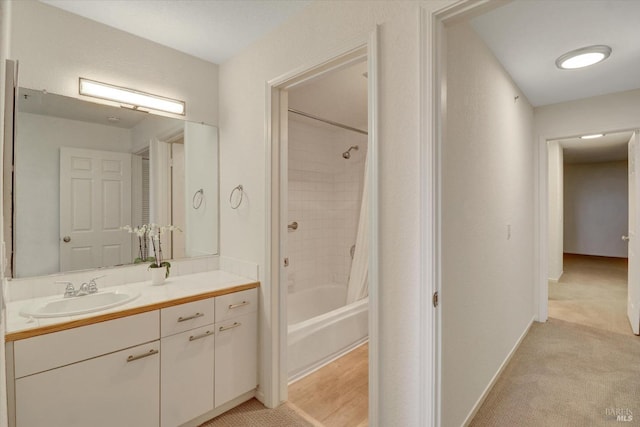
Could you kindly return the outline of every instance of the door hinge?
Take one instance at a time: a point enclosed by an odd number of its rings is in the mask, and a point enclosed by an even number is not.
[[[433,307],[436,308],[438,307],[439,303],[439,295],[437,291],[435,292],[434,293],[432,299]]]

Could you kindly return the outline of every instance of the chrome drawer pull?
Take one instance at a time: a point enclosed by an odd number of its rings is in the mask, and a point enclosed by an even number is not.
[[[149,352],[139,355],[136,356],[132,355],[128,356],[127,361],[127,362],[131,362],[137,360],[151,356],[159,353],[159,351],[155,349],[151,349]]]
[[[230,326],[222,326],[219,328],[219,332],[222,332],[231,329],[241,326],[241,323],[237,322],[235,322]]]
[[[250,304],[250,302],[248,301],[243,301],[240,303],[228,305],[228,309],[233,309],[237,308]]]
[[[212,335],[212,332],[207,330],[205,333],[199,335],[191,336],[189,337],[189,341],[194,341]]]
[[[179,322],[183,322],[189,320],[190,320],[205,316],[204,315],[203,313],[196,312],[194,315],[186,317],[179,317],[177,321]]]

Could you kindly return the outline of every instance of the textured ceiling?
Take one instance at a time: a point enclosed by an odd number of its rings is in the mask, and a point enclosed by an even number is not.
[[[246,0],[238,1],[216,0],[112,0],[39,0],[44,3],[110,26],[205,60],[218,64],[228,59],[281,24],[291,15],[306,7],[311,2],[307,0]]]
[[[600,138],[587,140],[576,138],[565,139],[559,140],[560,145],[563,149],[565,163],[591,163],[626,160],[628,157],[628,143],[631,137],[632,131],[608,134]]]
[[[568,0],[544,1],[516,0],[471,20],[472,25],[534,106],[545,105],[640,88],[640,0]],[[595,44],[609,45],[613,50],[610,58],[599,64],[579,70],[560,70],[555,65],[556,58],[571,50]]]

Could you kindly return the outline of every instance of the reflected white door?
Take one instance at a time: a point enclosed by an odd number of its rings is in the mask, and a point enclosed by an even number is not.
[[[185,235],[184,230],[186,230],[186,212],[185,207],[187,204],[187,197],[185,194],[185,162],[184,145],[179,143],[171,143],[172,153],[172,158],[171,162],[172,168],[171,198],[172,212],[171,224],[180,228],[184,232],[172,232],[171,247],[171,258],[178,259],[185,257]],[[193,203],[190,199],[188,203]]]
[[[131,223],[131,154],[62,147],[60,151],[60,270],[65,271],[131,263],[131,239],[128,233],[120,228]]]
[[[634,334],[640,335],[640,260],[638,257],[640,254],[640,236],[638,236],[638,232],[640,209],[638,205],[640,198],[636,195],[640,188],[638,168],[640,167],[640,159],[639,136],[638,131],[635,131],[629,142],[628,148],[629,152],[628,162],[629,182],[628,180],[629,198],[629,227],[627,239],[628,243],[628,296],[627,313]]]

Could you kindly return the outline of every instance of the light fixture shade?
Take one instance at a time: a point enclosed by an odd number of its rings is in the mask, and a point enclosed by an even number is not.
[[[608,58],[613,50],[610,47],[605,45],[595,45],[574,50],[561,55],[555,62],[557,67],[565,70],[583,68],[600,62]]]
[[[593,134],[580,136],[581,139],[594,139],[599,138],[604,136],[604,134],[600,133],[596,134]]]
[[[142,108],[182,115],[185,115],[185,102],[142,92],[95,81],[83,78],[79,78],[79,94],[117,102],[126,105],[130,105],[135,109]]]

